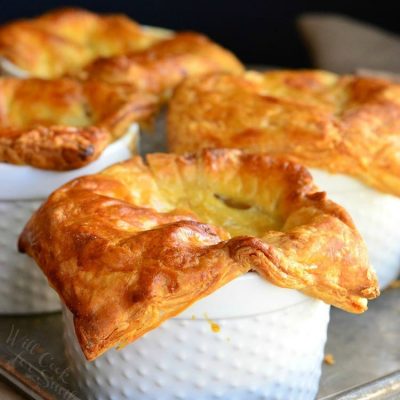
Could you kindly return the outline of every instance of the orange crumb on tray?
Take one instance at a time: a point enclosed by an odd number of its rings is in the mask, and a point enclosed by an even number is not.
[[[329,365],[333,365],[335,364],[335,360],[333,356],[333,354],[329,353],[327,353],[324,358],[324,362]]]
[[[400,288],[400,279],[396,280],[395,280],[390,283],[389,288],[395,289]]]

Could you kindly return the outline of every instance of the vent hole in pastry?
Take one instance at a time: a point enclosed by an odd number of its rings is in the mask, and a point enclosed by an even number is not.
[[[92,121],[93,119],[93,112],[91,107],[87,102],[83,103],[83,110],[86,117],[89,121]]]
[[[218,194],[214,194],[214,197],[222,202],[228,207],[241,210],[247,210],[251,208],[252,206],[246,203],[238,201],[238,200],[230,198],[228,198]]]

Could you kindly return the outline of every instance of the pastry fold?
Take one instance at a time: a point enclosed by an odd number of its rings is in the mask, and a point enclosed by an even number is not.
[[[83,82],[69,78],[59,78],[54,80],[5,78],[0,78],[0,162],[19,164],[27,164],[38,168],[56,170],[67,170],[81,167],[96,159],[110,142],[124,134],[132,123],[148,119],[157,108],[158,99],[154,96],[144,93],[138,93],[135,88],[128,85],[114,85],[91,80]]]
[[[108,58],[99,59],[87,67],[79,76],[115,83],[127,83],[136,86],[138,90],[148,91],[169,97],[172,89],[188,76],[194,76],[214,72],[223,72],[240,73],[244,71],[243,66],[233,53],[213,42],[203,35],[196,33],[187,32],[177,34],[170,38],[162,41],[142,51]]]
[[[309,173],[300,165],[262,154],[247,154],[237,150],[206,150],[196,155],[149,154],[145,163],[139,156],[111,167],[98,174],[79,178],[65,185],[52,194],[27,224],[19,240],[19,248],[34,258],[73,315],[77,336],[85,356],[91,361],[112,346],[128,344],[230,281],[250,271],[255,271],[275,285],[295,289],[351,312],[360,313],[367,309],[367,299],[374,299],[379,293],[376,277],[369,264],[365,245],[346,211],[326,198],[326,194],[315,187]]]
[[[288,71],[283,70],[263,73],[250,72],[240,76],[225,74],[211,74],[207,76],[190,78],[177,88],[170,104],[168,116],[168,138],[170,150],[179,153],[212,147],[237,147],[253,151],[262,151],[282,156],[310,167],[322,168],[331,172],[348,174],[381,191],[400,196],[400,85],[382,79],[354,76],[340,76],[322,71]]]
[[[163,39],[163,34],[142,27],[124,15],[101,15],[77,8],[63,8],[52,11],[33,19],[19,20],[0,26],[0,56],[10,62],[24,73],[30,76],[45,78],[56,78],[80,69],[99,57],[108,57],[129,52],[142,50]]]

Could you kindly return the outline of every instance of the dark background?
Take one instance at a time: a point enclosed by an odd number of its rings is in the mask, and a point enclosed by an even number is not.
[[[78,6],[99,12],[124,12],[139,22],[145,24],[165,27],[177,30],[195,30],[206,34],[218,42],[234,51],[244,62],[292,67],[304,67],[311,66],[309,57],[296,28],[296,16],[309,11],[342,13],[379,26],[396,33],[400,32],[399,14],[400,8],[395,6],[396,2],[376,1],[372,2],[362,1],[302,1],[258,0],[228,1],[208,0],[202,1],[180,0],[165,1],[159,0],[133,0],[59,1],[33,0],[29,1],[11,0],[0,0],[0,23],[18,18],[35,16],[52,8],[63,6]]]

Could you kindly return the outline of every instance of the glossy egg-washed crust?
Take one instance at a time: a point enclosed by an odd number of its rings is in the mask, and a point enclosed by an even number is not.
[[[152,154],[147,156],[147,164],[139,157],[111,167],[99,174],[76,179],[54,192],[29,221],[20,237],[19,248],[34,258],[73,315],[77,336],[85,355],[90,361],[111,347],[129,343],[230,281],[249,271],[255,271],[267,280],[279,286],[295,289],[351,312],[360,313],[367,309],[367,299],[375,298],[379,293],[376,276],[370,268],[364,243],[345,210],[326,198],[326,194],[317,190],[309,173],[300,165],[261,154],[247,154],[237,150],[206,150],[197,155]]]
[[[213,42],[203,35],[196,33],[187,32],[177,34],[171,38],[158,43],[141,52],[101,59],[87,67],[83,75],[96,79],[116,83],[127,82],[134,85],[139,89],[168,96],[173,88],[185,78],[211,72],[224,72],[239,73],[244,71],[243,66],[234,54]]]
[[[164,38],[160,35],[142,27],[124,15],[100,15],[84,10],[76,8],[66,8],[52,11],[33,19],[20,20],[9,23],[0,27],[0,55],[30,75],[42,78],[54,78],[78,70],[99,57],[108,57],[129,52],[142,50]]]
[[[152,95],[138,92],[128,85],[113,85],[102,82],[88,81],[82,82],[74,79],[62,78],[53,80],[5,78],[0,78],[0,162],[19,164],[27,164],[38,168],[54,170],[67,170],[81,167],[96,159],[108,144],[126,132],[130,124],[149,118],[156,108],[158,100]]]
[[[400,196],[400,85],[382,79],[353,76],[341,76],[321,71],[284,71],[260,73],[251,72],[241,76],[218,74],[188,79],[176,90],[170,104],[168,119],[168,138],[170,150],[180,153],[210,147],[238,147],[253,151],[265,151],[271,154],[281,155],[310,167],[322,168],[331,172],[349,174],[382,191]]]

